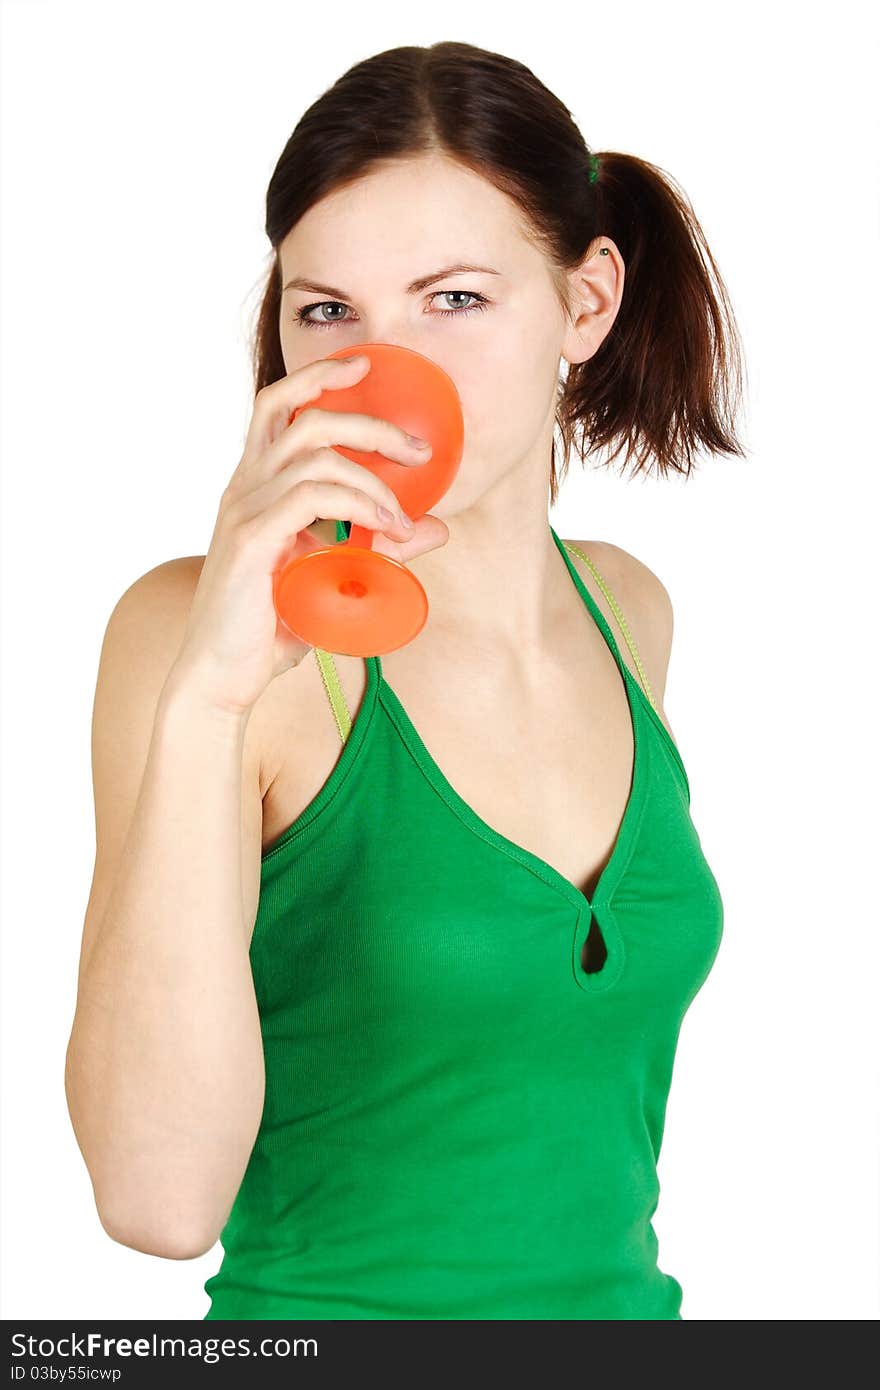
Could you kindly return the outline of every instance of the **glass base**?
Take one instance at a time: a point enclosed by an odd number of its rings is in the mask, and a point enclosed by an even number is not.
[[[387,556],[348,543],[312,551],[283,567],[274,577],[274,601],[279,618],[294,635],[313,646],[332,653],[365,657],[384,654],[406,645],[416,637],[427,621],[428,603],[424,587],[405,565]]]

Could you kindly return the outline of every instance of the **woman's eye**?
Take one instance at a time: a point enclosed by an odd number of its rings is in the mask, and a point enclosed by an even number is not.
[[[473,292],[461,291],[442,291],[436,293],[441,297],[452,298],[456,296],[461,296],[474,300],[474,303],[464,308],[449,310],[438,310],[443,316],[466,313],[485,308],[486,302],[485,298]]]
[[[347,306],[337,301],[322,301],[305,306],[296,313],[295,320],[304,327],[328,328],[337,323],[346,321],[340,317],[315,319],[308,316],[315,310],[322,311],[327,308],[346,310]],[[487,302],[485,297],[475,292],[456,290],[435,292],[429,297],[433,299],[439,297],[453,298],[459,296],[472,299],[474,303],[465,307],[441,310],[436,311],[442,316],[460,316],[485,309]]]

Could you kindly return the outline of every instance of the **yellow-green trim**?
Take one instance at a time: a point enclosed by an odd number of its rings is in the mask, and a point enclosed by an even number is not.
[[[612,610],[632,655],[645,692],[653,708],[657,711],[657,707],[652,694],[648,680],[624,616],[612,594],[590,557],[578,546],[563,542],[570,553],[577,554],[588,566],[593,574]]]
[[[343,743],[346,741],[352,725],[351,715],[340,682],[337,668],[332,653],[314,647],[316,658]]]

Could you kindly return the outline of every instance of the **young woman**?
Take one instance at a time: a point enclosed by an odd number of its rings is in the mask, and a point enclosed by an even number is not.
[[[667,590],[646,566],[609,541],[562,541],[547,521],[572,444],[689,474],[695,449],[742,454],[729,421],[741,374],[736,324],[690,205],[657,168],[628,154],[591,155],[568,111],[522,63],[460,42],[380,52],[349,71],[301,117],[270,180],[266,226],[273,253],[255,341],[256,399],[242,457],[222,496],[208,555],[168,561],[138,580],[115,605],[102,651],[93,722],[97,851],[67,1068],[68,1099],[104,1226],[117,1241],[170,1258],[195,1257],[222,1239],[226,1257],[208,1282],[209,1318],[470,1319],[680,1319],[682,1286],[658,1264],[656,1167],[679,1027],[720,946],[723,904],[690,815],[688,777],[661,705],[673,625]],[[430,617],[415,642],[364,661],[308,648],[275,619],[271,576],[289,556],[343,537],[350,522],[373,528],[375,549],[409,564],[430,596]],[[363,376],[358,343],[395,342],[430,356],[456,381],[466,421],[461,471],[432,514],[407,521],[390,487],[333,448],[376,449],[414,468],[426,455],[393,423],[369,416],[297,407]]]

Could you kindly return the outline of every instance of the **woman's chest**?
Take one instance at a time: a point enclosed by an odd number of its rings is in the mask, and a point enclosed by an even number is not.
[[[539,857],[590,898],[617,841],[632,786],[634,751],[632,719],[626,687],[605,645],[523,689],[512,682],[482,682],[447,669],[440,685],[386,658],[387,675],[380,684],[378,717],[387,720],[389,736],[403,739],[417,755],[407,763],[415,779],[426,775],[442,801],[448,787],[490,830]],[[263,799],[263,850],[264,854],[319,793],[342,753],[342,741],[315,659],[313,672],[300,671],[296,705],[266,721],[262,733],[267,786]],[[351,718],[356,724],[367,692],[367,666],[357,658],[336,657],[336,665]]]

